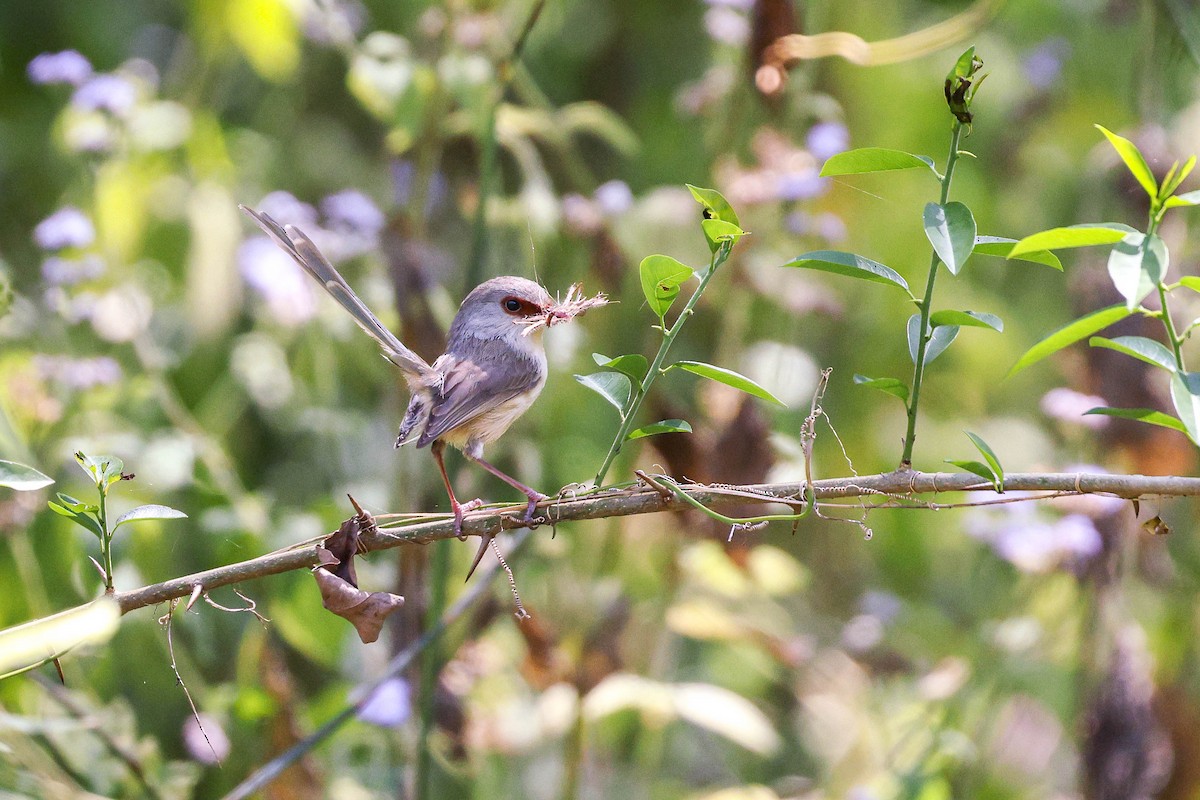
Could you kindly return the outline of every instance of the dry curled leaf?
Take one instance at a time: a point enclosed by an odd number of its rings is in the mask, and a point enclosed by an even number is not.
[[[1152,535],[1157,536],[1167,535],[1171,533],[1171,529],[1162,519],[1159,515],[1156,515],[1140,524],[1144,531]]]
[[[404,597],[385,592],[367,592],[359,588],[353,562],[354,556],[362,551],[361,533],[375,524],[368,513],[362,512],[346,521],[317,548],[319,562],[313,573],[321,593],[323,605],[327,610],[350,621],[356,629],[363,644],[377,641],[386,617],[404,605]]]

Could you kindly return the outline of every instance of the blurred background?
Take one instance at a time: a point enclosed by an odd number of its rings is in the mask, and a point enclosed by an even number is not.
[[[408,395],[372,342],[236,210],[244,202],[307,230],[382,318],[423,356],[437,356],[459,299],[479,280],[502,273],[536,277],[554,293],[577,281],[620,302],[546,335],[552,373],[541,399],[488,454],[497,465],[546,492],[593,477],[619,423],[612,408],[570,376],[595,371],[591,354],[653,353],[659,338],[637,282],[640,259],[663,252],[701,269],[709,258],[686,182],[721,190],[750,231],[711,286],[672,353],[742,371],[778,395],[786,410],[677,372],[657,383],[643,420],[684,417],[695,429],[628,445],[608,478],[624,482],[636,467],[727,484],[802,478],[800,432],[821,367],[835,368],[822,405],[841,440],[818,428],[816,478],[896,468],[905,424],[899,403],[853,384],[852,375],[911,377],[903,326],[912,309],[894,289],[780,267],[802,251],[844,248],[884,262],[921,287],[930,257],[919,215],[939,189],[927,172],[819,179],[822,161],[851,147],[886,146],[945,160],[952,120],[941,93],[946,70],[973,43],[987,72],[951,195],[972,208],[982,234],[1013,237],[1089,220],[1143,225],[1146,203],[1092,123],[1135,139],[1156,173],[1200,150],[1196,18],[1190,2],[873,0],[550,0],[535,20],[518,63],[510,55],[535,6],[527,0],[190,0],[61,0],[0,6],[0,457],[35,466],[80,498],[89,491],[71,453],[117,454],[137,479],[113,488],[115,510],[155,501],[186,511],[189,520],[124,527],[116,540],[117,589],[129,589],[248,558],[333,529],[350,514],[347,491],[373,512],[448,510],[429,455],[390,447]],[[1092,498],[967,510],[871,512],[868,527],[817,520],[736,534],[693,515],[659,515],[543,528],[513,565],[530,622],[518,624],[504,585],[415,670],[377,694],[364,713],[272,785],[264,797],[783,798],[1192,798],[1200,795],[1200,673],[1195,651],[1200,565],[1192,503],[1155,505],[1174,535],[1144,534],[1128,503]],[[207,743],[175,678],[158,608],[129,614],[111,645],[63,660],[69,704],[45,687],[53,668],[0,682],[0,787],[18,797],[216,797],[340,710],[441,609],[437,586],[456,594],[476,545],[443,542],[360,558],[360,585],[407,595],[379,643],[364,647],[346,622],[323,612],[312,578],[300,571],[242,585],[269,623],[199,604],[173,621],[174,660],[199,708]],[[1068,251],[1060,271],[977,255],[958,279],[941,279],[935,304],[1000,314],[1004,333],[968,328],[928,372],[914,467],[932,472],[973,453],[964,428],[990,441],[1008,470],[1194,472],[1196,450],[1175,432],[1080,415],[1093,405],[1169,407],[1165,383],[1133,361],[1076,348],[1005,381],[1018,356],[1053,328],[1115,299],[1099,251]],[[44,492],[0,492],[0,628],[82,603],[99,593],[95,540],[46,508]],[[841,58],[772,62],[768,45],[785,34],[846,31],[876,43],[950,22],[948,32],[893,44],[890,63],[860,65]],[[509,500],[512,490],[450,456],[459,496]],[[1189,216],[1176,212],[1162,230],[1180,274],[1196,272]],[[218,603],[244,606],[230,590],[215,591]]]

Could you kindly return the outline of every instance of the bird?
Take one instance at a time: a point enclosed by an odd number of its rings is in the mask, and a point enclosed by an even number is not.
[[[385,358],[399,368],[412,395],[401,422],[395,446],[430,447],[449,498],[454,520],[454,534],[463,541],[464,514],[482,506],[482,499],[459,502],[445,467],[444,452],[448,445],[460,450],[465,457],[526,496],[528,503],[521,521],[533,525],[537,505],[548,497],[495,467],[483,458],[483,447],[499,438],[532,404],[546,383],[547,363],[541,337],[543,330],[607,302],[603,294],[583,299],[576,284],[559,303],[539,283],[517,276],[496,276],[478,285],[464,299],[450,326],[446,351],[430,364],[402,343],[363,302],[307,235],[293,225],[282,225],[265,213],[241,204],[240,208],[307,273],[325,288],[380,347]],[[469,580],[493,536],[484,536],[468,574]]]

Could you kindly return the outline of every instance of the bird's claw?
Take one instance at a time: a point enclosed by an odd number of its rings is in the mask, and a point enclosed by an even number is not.
[[[480,498],[476,498],[462,504],[456,504],[454,507],[454,535],[461,541],[467,541],[467,536],[463,531],[464,515],[468,512],[476,510],[484,505],[484,501]]]

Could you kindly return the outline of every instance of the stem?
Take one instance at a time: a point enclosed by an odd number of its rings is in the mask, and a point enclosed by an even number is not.
[[[1157,287],[1162,312],[1161,316],[1166,332],[1168,341],[1172,347],[1177,369],[1181,374],[1186,372],[1181,346],[1184,337],[1177,332],[1169,310],[1168,299],[1168,289],[1160,278]],[[1155,235],[1162,215],[1152,213],[1147,232],[1147,237]]]
[[[667,370],[662,368],[662,363],[684,324],[693,312],[693,308],[717,270],[727,260],[733,243],[723,242],[718,250],[713,253],[709,268],[700,279],[699,285],[690,297],[675,322],[670,329],[664,329],[660,346],[640,386],[634,388],[629,404],[623,412],[621,425],[595,478],[594,483],[596,487],[601,486],[604,479],[632,427],[642,403],[655,379]]]
[[[913,377],[911,397],[907,406],[907,428],[900,468],[905,470],[911,468],[918,408],[925,367],[927,347],[930,336],[927,332],[931,313],[933,294],[939,262],[936,252],[931,255],[930,267],[924,297],[920,305],[920,331]],[[956,163],[959,156],[959,145],[963,124],[956,120],[953,125],[951,145],[941,186],[940,202],[943,206],[947,201]]]
[[[99,505],[98,520],[102,531],[101,542],[101,553],[105,578],[105,593],[111,596],[114,592],[113,577],[112,540],[113,536],[107,524],[106,499],[106,488],[98,485],[99,493]]]

